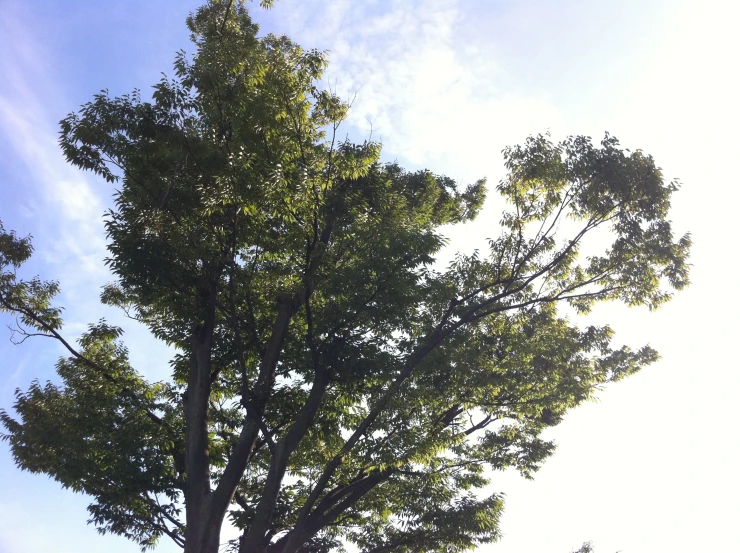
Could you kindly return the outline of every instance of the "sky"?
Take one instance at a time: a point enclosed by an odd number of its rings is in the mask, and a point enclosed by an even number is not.
[[[493,474],[492,488],[507,494],[500,542],[480,548],[483,553],[568,553],[590,539],[597,553],[729,551],[737,545],[740,440],[736,429],[740,367],[734,349],[740,303],[734,289],[738,271],[735,213],[740,197],[736,163],[740,112],[737,100],[740,8],[728,0],[384,0],[279,0],[272,11],[253,10],[264,32],[285,33],[302,45],[329,51],[326,83],[354,102],[345,130],[351,136],[381,139],[384,159],[397,160],[408,169],[427,168],[468,183],[486,175],[493,186],[504,176],[501,148],[547,131],[556,139],[580,133],[600,139],[607,130],[626,147],[652,153],[667,178],[678,178],[684,184],[674,198],[671,218],[678,233],[693,233],[692,285],[655,313],[609,304],[596,309],[589,322],[610,323],[619,342],[637,347],[650,342],[663,359],[632,378],[599,392],[598,401],[578,407],[549,435],[559,447],[531,482],[509,472]],[[58,121],[105,87],[113,96],[139,88],[145,96],[162,72],[171,74],[175,51],[189,47],[184,20],[198,0],[35,0],[0,0],[0,217],[6,229],[33,235],[36,254],[23,272],[60,280],[67,335],[74,336],[102,316],[125,327],[133,364],[150,380],[166,379],[168,350],[97,302],[97,289],[111,278],[101,264],[106,252],[102,218],[112,192],[110,185],[66,165],[57,145]],[[101,536],[87,523],[86,500],[43,476],[17,470],[5,444],[0,442],[0,553],[105,551],[125,553],[138,551],[136,544],[114,536]],[[33,379],[54,379],[54,362],[61,352],[55,345],[41,340],[14,347],[3,324],[0,328],[0,407],[11,408],[15,388],[25,389]],[[496,235],[501,203],[492,197],[475,223],[449,230],[450,250],[469,251]],[[178,550],[163,540],[158,553]]]

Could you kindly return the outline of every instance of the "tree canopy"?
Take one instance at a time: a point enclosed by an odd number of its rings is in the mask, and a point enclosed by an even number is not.
[[[38,382],[16,395],[15,413],[0,412],[12,453],[21,469],[50,475],[66,487],[89,494],[91,520],[101,531],[125,535],[147,549],[165,535],[190,552],[217,552],[224,519],[240,529],[233,551],[282,553],[340,551],[347,542],[366,553],[458,552],[498,539],[502,498],[487,487],[490,469],[516,468],[528,478],[555,449],[540,433],[605,384],[622,379],[658,358],[653,348],[611,347],[612,330],[605,326],[579,327],[559,306],[585,314],[596,302],[614,300],[655,309],[688,283],[689,236],[675,238],[667,217],[676,182],[666,182],[649,154],[625,151],[609,134],[598,144],[578,135],[557,143],[541,134],[503,152],[508,175],[495,189],[509,206],[502,216],[500,236],[489,239],[487,250],[457,255],[447,268],[434,263],[445,242],[441,227],[475,219],[486,197],[485,179],[465,187],[431,171],[406,171],[396,163],[380,162],[380,144],[338,139],[349,105],[320,85],[326,56],[279,36],[260,36],[242,1],[211,0],[187,19],[196,53],[176,55],[174,77],[157,83],[150,101],[137,92],[114,98],[104,91],[61,122],[61,147],[70,164],[100,175],[115,186],[114,203],[105,220],[110,255],[106,262],[116,280],[102,290],[102,302],[119,307],[175,349],[169,382],[148,382],[130,365],[121,329],[100,320],[74,344],[64,339],[55,281],[21,280],[15,271],[33,253],[30,241],[0,227],[0,309],[18,316],[18,333],[56,337],[70,353],[58,362],[59,383]],[[585,241],[598,234],[601,254],[581,255]]]

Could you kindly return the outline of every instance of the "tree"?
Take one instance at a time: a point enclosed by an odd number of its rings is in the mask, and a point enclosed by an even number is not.
[[[103,288],[102,302],[118,307],[176,349],[169,383],[148,383],[129,364],[121,330],[103,321],[90,326],[74,346],[61,335],[61,310],[53,304],[56,282],[18,279],[15,271],[31,254],[31,241],[0,228],[0,308],[17,316],[20,339],[39,334],[57,339],[70,353],[56,366],[62,383],[36,383],[16,396],[15,415],[0,413],[14,457],[21,469],[49,474],[65,486],[92,496],[91,520],[102,531],[125,535],[147,549],[165,534],[190,553],[216,553],[225,517],[242,531],[232,548],[241,552],[285,553],[339,550],[349,541],[365,552],[462,551],[497,538],[502,498],[483,494],[487,469],[516,468],[528,478],[555,449],[540,434],[603,385],[631,374],[658,357],[652,348],[612,348],[609,327],[577,327],[557,307],[564,304],[583,314],[597,301],[613,300],[656,308],[687,283],[688,235],[675,241],[667,215],[676,183],[666,183],[650,155],[623,151],[609,134],[597,146],[584,136],[556,143],[541,135],[503,152],[509,175],[496,188],[511,207],[502,215],[501,232],[484,253],[458,254],[446,270],[433,265],[444,242],[439,229],[476,218],[487,193],[483,179],[463,189],[451,179],[428,171],[407,172],[396,164],[379,162],[380,145],[337,140],[337,131],[349,107],[318,84],[326,62],[323,55],[272,35],[260,39],[243,2],[212,0],[188,19],[196,54],[177,54],[174,79],[158,82],[150,102],[138,92],[112,99],[105,91],[61,122],[61,146],[69,162],[117,184],[114,206],[106,215],[110,268],[117,281]],[[579,256],[586,239],[598,235],[609,244],[601,255]]]
[[[572,553],[594,553],[594,550],[591,542],[584,542],[581,546],[581,547],[576,550],[572,551]]]

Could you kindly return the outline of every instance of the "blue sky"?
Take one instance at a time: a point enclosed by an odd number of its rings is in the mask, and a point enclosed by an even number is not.
[[[629,147],[652,153],[668,178],[679,177],[684,184],[674,202],[673,218],[676,229],[694,233],[692,286],[656,313],[610,305],[597,310],[592,317],[615,327],[618,341],[638,346],[649,341],[664,357],[657,365],[599,394],[599,402],[578,408],[552,434],[560,449],[530,483],[510,473],[496,474],[492,486],[508,494],[502,541],[481,551],[507,553],[565,553],[591,539],[599,553],[726,551],[735,546],[740,486],[736,465],[740,448],[736,425],[740,367],[734,352],[740,306],[733,287],[738,270],[734,215],[740,196],[735,164],[740,116],[737,103],[738,9],[730,1],[632,0],[416,0],[320,1],[278,0],[275,10],[254,12],[264,31],[288,34],[304,46],[330,50],[327,81],[347,98],[357,94],[346,132],[365,137],[371,128],[384,145],[384,156],[412,168],[425,167],[468,182],[486,175],[493,184],[504,175],[500,150],[534,133],[602,135],[607,130]],[[35,235],[36,256],[26,271],[61,281],[69,336],[101,317],[118,317],[97,305],[97,289],[109,279],[100,262],[105,255],[101,216],[110,199],[111,186],[67,166],[56,145],[59,120],[104,87],[118,95],[139,87],[144,92],[171,68],[176,50],[189,47],[184,19],[199,2],[166,0],[37,1],[1,0],[0,21],[0,217],[7,228]],[[60,489],[45,477],[17,471],[5,445],[0,445],[0,552],[138,551],[136,545],[86,526],[85,498]],[[60,352],[53,344],[36,341],[16,348],[0,332],[0,407],[11,407],[14,388],[54,377],[53,364]],[[134,364],[152,380],[167,377],[167,351],[138,329],[125,324]],[[450,230],[451,249],[471,250],[495,233],[501,205],[492,197],[476,224]],[[164,541],[158,552],[177,550]]]

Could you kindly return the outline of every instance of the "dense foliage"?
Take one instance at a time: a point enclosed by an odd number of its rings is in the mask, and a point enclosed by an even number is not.
[[[364,552],[462,551],[497,538],[502,498],[486,489],[488,469],[516,468],[529,477],[554,448],[540,433],[604,384],[621,379],[656,359],[653,349],[612,348],[609,327],[579,327],[557,310],[562,303],[584,313],[597,301],[613,300],[656,308],[687,283],[688,236],[675,240],[667,216],[674,183],[666,183],[649,155],[625,151],[608,134],[598,146],[583,136],[556,143],[540,135],[504,152],[508,175],[496,189],[510,205],[487,251],[457,256],[446,269],[433,264],[444,243],[440,227],[467,222],[478,215],[487,191],[483,179],[463,189],[447,177],[379,161],[380,145],[337,140],[337,130],[349,107],[319,84],[326,61],[320,52],[304,50],[285,37],[259,37],[243,3],[212,0],[188,19],[196,54],[176,56],[175,78],[157,83],[151,102],[134,93],[112,99],[105,91],[62,122],[61,146],[71,164],[97,173],[117,186],[114,207],[106,216],[110,268],[117,280],[103,289],[102,302],[120,307],[176,349],[169,383],[149,383],[130,366],[119,329],[102,322],[90,326],[76,346],[64,341],[54,282],[19,280],[15,270],[32,254],[30,241],[0,228],[0,308],[19,317],[19,333],[53,335],[71,352],[58,362],[59,383],[37,383],[17,396],[14,413],[0,413],[13,454],[21,468],[51,475],[63,485],[92,496],[91,519],[100,529],[127,536],[147,548],[165,534],[190,552],[216,552],[225,516],[242,531],[233,549],[277,553],[331,551],[348,541]],[[599,234],[600,254],[578,255],[587,237]]]

